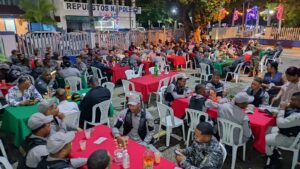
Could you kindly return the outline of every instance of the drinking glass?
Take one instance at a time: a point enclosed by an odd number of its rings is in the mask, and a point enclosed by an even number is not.
[[[86,139],[90,139],[92,131],[92,128],[88,128],[90,129],[87,129],[84,131]]]

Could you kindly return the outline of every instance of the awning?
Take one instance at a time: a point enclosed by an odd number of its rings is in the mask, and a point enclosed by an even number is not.
[[[19,6],[13,5],[0,5],[0,15],[3,15],[1,16],[6,15],[4,16],[8,15],[6,16],[13,15],[21,15],[25,13],[25,12],[18,7]]]

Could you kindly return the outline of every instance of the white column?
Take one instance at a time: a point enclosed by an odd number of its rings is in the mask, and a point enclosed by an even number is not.
[[[122,0],[121,3],[122,6],[125,6],[125,0]]]

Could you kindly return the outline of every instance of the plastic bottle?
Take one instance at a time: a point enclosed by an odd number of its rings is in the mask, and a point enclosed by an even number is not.
[[[124,150],[123,153],[123,169],[129,169],[130,167],[130,157],[127,150]]]
[[[68,100],[71,99],[71,88],[69,82],[68,84],[68,80],[65,85],[65,89],[67,98]]]
[[[158,73],[159,69],[157,65],[155,65],[154,70],[154,75],[157,76],[158,76]]]

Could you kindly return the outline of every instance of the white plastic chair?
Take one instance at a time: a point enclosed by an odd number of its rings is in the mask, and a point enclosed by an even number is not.
[[[150,73],[153,74],[154,74],[154,67],[150,67],[149,70]]]
[[[269,59],[267,59],[267,55],[264,55],[260,61],[259,64],[260,68],[260,72],[262,73],[266,71],[266,64],[267,64]]]
[[[81,78],[74,76],[69,77],[65,78],[65,81],[67,84],[68,82],[71,88],[71,91],[77,92],[78,90],[77,88],[79,83],[79,90],[82,90],[82,85]]]
[[[7,158],[3,157],[0,156],[0,162],[4,167],[6,169],[13,169],[12,165],[10,164]]]
[[[159,102],[162,103],[164,102],[164,94],[167,89],[168,86],[163,86],[160,88],[160,92],[158,94],[159,98]]]
[[[294,169],[296,166],[298,162],[298,158],[300,146],[300,134],[299,132],[293,143],[290,147],[281,147],[281,146],[277,148],[283,149],[281,150],[291,151],[293,152],[293,156],[291,169]]]
[[[225,83],[229,74],[234,77],[232,78],[235,79],[235,82],[238,83],[240,78],[240,72],[242,68],[243,63],[239,63],[241,64],[238,64],[234,71],[235,72],[227,72],[225,79]]]
[[[200,66],[199,70],[200,72],[200,82],[198,83],[201,83],[202,79],[203,76],[204,78],[205,79],[203,80],[208,81],[210,76],[212,76],[212,74],[210,70],[210,65],[209,65],[205,63],[201,63],[199,64]]]
[[[80,127],[79,126],[80,112],[73,112],[71,113],[64,113],[65,116],[64,121],[69,124],[71,124],[78,127],[76,128]]]
[[[142,73],[144,65],[145,64],[140,64],[137,74],[135,74],[135,78],[138,77],[142,77]]]
[[[106,123],[109,128],[110,126],[109,119],[108,117],[109,109],[111,101],[112,100],[107,100],[105,101],[104,101],[93,106],[92,111],[92,120],[90,121],[84,121],[84,130],[86,130],[87,124],[95,126],[95,125],[104,124]],[[96,122],[96,113],[98,108],[99,108],[101,113],[100,117],[100,121],[98,122]]]
[[[201,116],[204,116],[205,118],[206,123],[208,120],[208,114],[201,111],[196,110],[187,108],[185,110],[186,115],[190,118],[186,118],[191,120],[189,122],[188,120],[189,126],[190,124],[187,137],[186,146],[187,148],[189,145],[190,138],[191,132],[192,134],[195,130],[197,125],[199,124]]]
[[[219,143],[220,146],[222,150],[223,154],[223,165],[225,161],[227,156],[227,152],[223,144],[221,143]]]
[[[92,72],[94,77],[98,78],[99,84],[101,85],[102,84],[102,80],[105,80],[107,83],[108,80],[106,76],[105,78],[102,74],[102,72],[99,68],[93,67],[91,67]]]
[[[170,138],[172,131],[172,129],[177,127],[182,126],[183,138],[184,142],[185,140],[185,133],[184,124],[183,120],[174,116],[174,113],[172,108],[164,104],[157,102],[157,104],[160,120],[159,124],[159,128],[158,133],[160,133],[162,125],[166,127],[166,146],[168,147],[170,143]],[[160,137],[159,135],[158,139],[158,141]]]
[[[107,88],[110,92],[111,96],[111,99],[113,97],[114,93],[115,84],[111,82],[106,82],[102,84],[102,88],[103,87]]]
[[[133,78],[135,78],[136,75],[135,74],[134,70],[130,70],[132,69],[128,70],[125,71],[126,79],[129,80]]]
[[[8,158],[6,153],[4,145],[1,139],[0,140],[0,148],[2,155],[6,158]]]
[[[150,103],[152,94],[155,94],[156,96],[156,102],[158,102],[158,95],[159,95],[161,91],[161,87],[166,86],[168,86],[169,85],[170,77],[166,77],[166,78],[160,80],[159,83],[157,90],[157,92],[151,92],[149,96],[148,102],[148,106]]]
[[[218,126],[218,130],[220,134],[220,142],[224,144],[232,147],[232,160],[231,169],[234,169],[235,167],[237,152],[238,147],[243,147],[243,161],[245,161],[246,151],[246,143],[243,143],[242,140],[243,132],[243,128],[242,126],[228,120],[222,118],[218,118],[217,120]],[[234,133],[235,129],[239,130],[238,143],[239,144],[235,144],[234,141]]]
[[[132,95],[141,95],[141,96],[143,95],[139,92],[135,91],[135,88],[134,83],[131,82],[127,80],[122,80],[123,89],[125,94],[124,103],[124,109],[126,106],[126,98]]]

